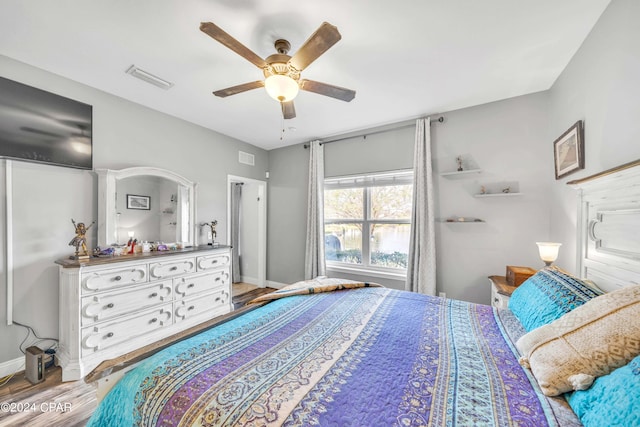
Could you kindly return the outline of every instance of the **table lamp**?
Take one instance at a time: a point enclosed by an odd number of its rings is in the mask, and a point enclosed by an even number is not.
[[[561,243],[545,242],[535,242],[538,246],[540,258],[545,262],[545,266],[549,266],[558,258],[559,249],[562,244]]]

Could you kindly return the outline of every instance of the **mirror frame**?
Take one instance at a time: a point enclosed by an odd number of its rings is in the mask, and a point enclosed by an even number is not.
[[[190,240],[184,244],[190,246],[197,246],[196,203],[196,190],[197,184],[172,171],[154,167],[133,167],[119,170],[103,169],[94,169],[98,177],[98,247],[107,247],[116,241],[117,208],[116,203],[116,187],[118,180],[140,176],[150,176],[164,178],[187,188],[189,200],[189,226]]]

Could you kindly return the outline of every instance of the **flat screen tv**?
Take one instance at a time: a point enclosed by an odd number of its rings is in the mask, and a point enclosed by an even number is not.
[[[82,169],[92,169],[92,106],[61,96],[0,77],[0,157],[29,161]]]

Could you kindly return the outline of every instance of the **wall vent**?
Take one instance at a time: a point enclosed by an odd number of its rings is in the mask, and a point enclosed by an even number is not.
[[[131,75],[144,81],[160,88],[166,90],[170,89],[174,84],[168,81],[154,75],[146,71],[141,69],[134,65],[130,65],[132,66],[127,69],[126,73]]]
[[[241,151],[239,151],[239,162],[243,164],[254,166],[255,166],[255,156],[252,154]]]

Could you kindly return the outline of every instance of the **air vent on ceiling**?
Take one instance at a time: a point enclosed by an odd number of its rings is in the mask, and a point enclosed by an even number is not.
[[[131,75],[153,85],[166,90],[170,89],[174,84],[139,68],[133,65],[125,72]]]
[[[241,151],[239,151],[239,162],[243,164],[254,166],[255,164],[255,156],[252,154]]]

